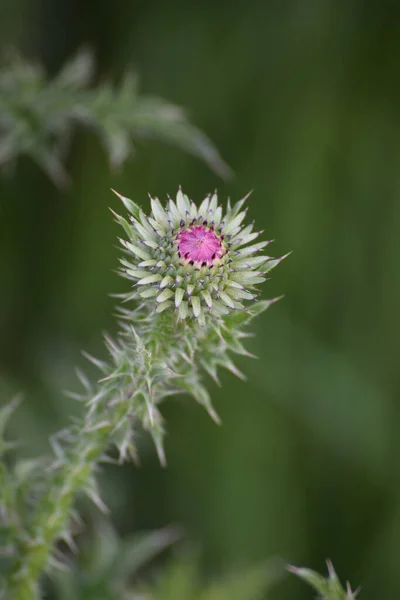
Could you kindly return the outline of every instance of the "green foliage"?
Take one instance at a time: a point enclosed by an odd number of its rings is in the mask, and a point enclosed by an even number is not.
[[[55,572],[53,576],[53,584],[57,600],[258,600],[265,599],[265,593],[274,585],[278,578],[277,564],[270,562],[250,568],[240,569],[234,573],[214,580],[207,584],[203,583],[196,560],[192,552],[178,551],[176,557],[168,560],[167,565],[156,566],[152,565],[155,558],[179,540],[181,534],[176,529],[171,528],[135,535],[122,540],[106,519],[96,519],[94,526],[95,533],[86,537],[80,547],[79,555],[71,556],[68,567]]]
[[[54,572],[53,579],[57,600],[131,600],[136,597],[135,592],[138,576],[146,566],[164,550],[173,544],[180,536],[179,531],[171,528],[140,534],[121,540],[109,522],[104,518],[95,520],[95,533],[88,538],[81,544],[79,554],[69,561],[68,568],[60,569]]]
[[[352,591],[349,583],[347,583],[345,590],[339,580],[331,562],[327,561],[328,572],[329,574],[327,578],[309,569],[290,566],[289,570],[296,575],[305,581],[317,591],[321,600],[355,600],[357,593]]]
[[[69,178],[62,162],[75,125],[92,130],[97,135],[108,154],[110,166],[115,169],[121,166],[134,151],[133,140],[158,139],[175,145],[205,161],[216,173],[225,178],[230,176],[231,172],[208,137],[190,123],[182,109],[160,98],[139,95],[137,77],[131,71],[125,74],[117,86],[106,80],[91,88],[95,63],[90,52],[81,51],[63,67],[56,77],[48,81],[42,66],[28,62],[15,55],[11,56],[0,71],[0,167],[9,165],[21,154],[29,155],[47,174],[55,184],[62,187],[68,184]]]
[[[161,575],[155,585],[145,588],[144,599],[153,600],[264,600],[266,592],[274,585],[277,579],[277,572],[273,565],[269,563],[246,569],[239,569],[233,574],[211,582],[207,585],[202,585],[196,562],[187,557],[172,563]],[[137,596],[138,600],[144,596]]]

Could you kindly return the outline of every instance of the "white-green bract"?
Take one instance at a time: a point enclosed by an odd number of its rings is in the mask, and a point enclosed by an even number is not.
[[[207,196],[198,206],[179,189],[175,200],[168,199],[164,207],[158,198],[150,198],[152,212],[148,216],[133,202],[117,193],[130,213],[130,223],[116,214],[118,222],[124,226],[128,240],[120,240],[128,256],[121,259],[123,275],[133,281],[133,290],[126,299],[138,299],[152,304],[156,312],[175,311],[179,320],[195,319],[203,326],[208,316],[221,317],[235,310],[247,310],[246,305],[258,296],[257,285],[265,281],[265,274],[275,267],[286,256],[276,259],[259,253],[271,242],[265,241],[256,241],[261,232],[253,230],[253,224],[244,225],[247,209],[242,210],[247,196],[232,206],[228,200],[226,213],[218,202],[217,193]]]

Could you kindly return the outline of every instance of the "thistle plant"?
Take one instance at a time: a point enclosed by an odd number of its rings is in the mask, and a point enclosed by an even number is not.
[[[169,199],[164,206],[157,198],[150,198],[151,211],[148,216],[136,203],[117,193],[128,214],[113,216],[124,231],[120,272],[131,284],[128,292],[120,296],[119,331],[117,339],[105,338],[111,360],[104,362],[88,356],[101,372],[101,378],[94,386],[84,374],[78,373],[83,386],[82,394],[71,394],[84,402],[83,417],[51,438],[53,455],[47,459],[29,463],[19,477],[3,464],[1,472],[4,484],[0,487],[1,525],[7,536],[7,560],[4,568],[3,587],[6,597],[15,600],[32,600],[40,598],[39,581],[42,573],[59,560],[56,543],[62,539],[73,547],[72,525],[75,517],[74,504],[77,493],[84,492],[99,506],[104,507],[96,483],[96,473],[100,464],[110,460],[109,448],[116,447],[119,462],[135,457],[137,432],[142,428],[152,435],[161,464],[165,464],[163,420],[159,405],[166,397],[180,393],[188,394],[205,407],[214,421],[220,422],[203,382],[203,371],[218,381],[218,368],[223,367],[243,378],[232,359],[232,354],[251,356],[243,344],[250,321],[277,300],[258,300],[259,284],[265,281],[266,276],[284,257],[276,259],[260,253],[270,242],[258,240],[261,232],[246,224],[245,198],[233,205],[228,202],[225,211],[219,203],[216,193],[207,197],[197,206],[179,189],[175,200]],[[22,469],[18,462],[14,470]]]
[[[318,597],[322,600],[355,600],[358,593],[358,591],[352,591],[350,584],[347,582],[345,590],[343,587],[334,569],[332,562],[328,560],[327,563],[328,573],[328,577],[326,578],[312,570],[307,568],[301,568],[292,566],[288,566],[288,570],[296,575],[307,583],[318,593]]]

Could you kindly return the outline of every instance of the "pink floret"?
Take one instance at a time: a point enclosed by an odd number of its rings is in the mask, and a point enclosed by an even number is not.
[[[214,260],[223,256],[223,250],[220,238],[212,231],[202,226],[197,226],[186,230],[182,230],[178,236],[178,247],[180,255],[189,262],[205,263],[212,266]]]

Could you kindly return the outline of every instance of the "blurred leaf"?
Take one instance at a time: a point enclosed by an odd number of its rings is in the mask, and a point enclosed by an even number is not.
[[[274,565],[270,562],[242,570],[230,577],[225,578],[210,585],[200,596],[200,600],[258,600],[265,599],[266,592],[276,582],[278,573]]]
[[[121,540],[110,523],[104,519],[96,521],[95,528],[96,534],[88,539],[83,545],[78,556],[77,561],[70,569],[63,571],[55,571],[53,577],[59,600],[119,600],[130,597],[130,590],[132,582],[140,569],[144,568],[159,554],[178,539],[180,535],[176,529],[168,528],[146,533],[137,534],[126,540]]]
[[[93,55],[88,49],[83,49],[74,56],[71,60],[67,61],[60,71],[54,82],[61,88],[74,89],[79,90],[89,85],[93,76],[95,67]]]
[[[133,536],[126,540],[120,540],[110,522],[103,519],[96,523],[95,528],[96,534],[84,542],[74,565],[70,569],[54,571],[53,578],[58,600],[260,600],[265,597],[266,591],[276,582],[278,574],[277,565],[270,562],[251,568],[240,570],[228,576],[213,581],[207,585],[202,584],[197,562],[191,553],[182,554],[159,572],[152,583],[145,585],[137,579],[143,568],[149,566],[159,553],[179,539],[180,533],[173,527]]]
[[[199,587],[199,582],[197,568],[193,561],[186,557],[169,565],[160,576],[153,589],[148,590],[149,595],[152,600],[191,600],[198,597]]]
[[[221,177],[228,178],[231,172],[208,137],[192,125],[181,108],[162,99],[139,95],[136,76],[128,72],[117,87],[106,81],[96,87],[89,88],[94,69],[94,60],[89,50],[83,50],[65,64],[58,75],[52,80],[46,80],[41,66],[29,64],[14,54],[0,71],[0,167],[4,167],[22,154],[27,154],[42,168],[56,185],[64,188],[70,181],[63,165],[63,157],[74,126],[80,125],[94,131],[102,141],[109,157],[110,166],[114,169],[121,167],[134,150],[132,140],[158,139],[175,145],[201,159]]]
[[[121,581],[126,581],[157,556],[162,551],[176,542],[181,536],[178,530],[173,528],[166,528],[143,534],[137,534],[129,539],[122,542],[118,555],[116,555],[111,569]]]
[[[233,575],[229,575],[214,581],[202,587],[198,568],[194,560],[187,556],[170,565],[160,577],[153,590],[148,591],[152,600],[260,600],[265,597],[266,592],[275,584],[278,574],[277,567],[270,562],[254,567],[239,570]]]

